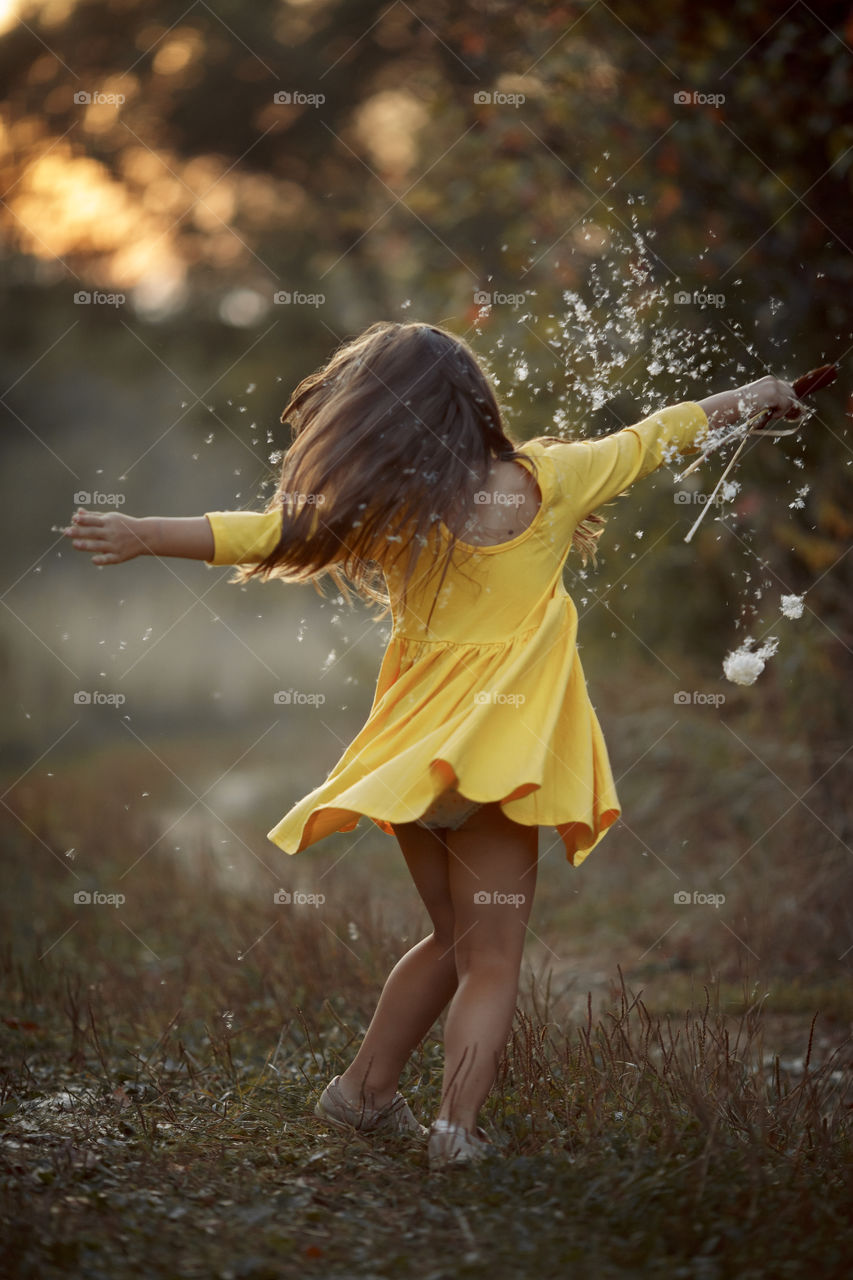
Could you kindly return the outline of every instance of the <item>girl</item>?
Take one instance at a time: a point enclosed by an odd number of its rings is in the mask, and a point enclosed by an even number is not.
[[[349,599],[348,585],[392,611],[393,626],[368,721],[323,783],[296,805],[268,834],[277,847],[294,855],[333,832],[353,830],[362,814],[397,839],[434,929],[393,967],[356,1058],[323,1092],[315,1111],[329,1121],[361,1129],[427,1134],[396,1089],[402,1068],[446,1006],[444,1083],[439,1113],[428,1134],[430,1168],[479,1159],[494,1151],[476,1122],[512,1027],[525,934],[536,883],[538,826],[555,827],[574,866],[581,863],[621,814],[600,725],[591,705],[576,647],[577,610],[563,586],[562,567],[572,545],[592,558],[603,520],[594,511],[675,454],[693,452],[709,430],[733,423],[758,407],[794,419],[801,411],[791,386],[772,377],[698,401],[676,404],[607,437],[570,442],[543,436],[521,446],[507,435],[492,387],[466,342],[435,326],[381,322],[338,349],[326,366],[300,383],[283,414],[295,434],[267,512],[221,512],[177,520],[78,510],[65,534],[98,565],[117,564],[140,554],[185,557],[239,567],[236,582],[253,576],[314,583],[328,573]]]

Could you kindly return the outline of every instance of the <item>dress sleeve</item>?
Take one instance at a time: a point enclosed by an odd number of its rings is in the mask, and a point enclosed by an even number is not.
[[[666,460],[681,453],[693,452],[708,433],[708,420],[704,410],[695,402],[684,402],[661,410],[633,425],[597,439],[560,443],[549,446],[547,452],[555,465],[559,490],[569,496],[578,509],[587,513],[621,493],[635,481],[652,472]]]
[[[214,539],[214,555],[207,563],[214,566],[234,564],[259,563],[275,549],[281,536],[282,512],[277,509],[269,512],[226,511],[205,513],[211,527]]]

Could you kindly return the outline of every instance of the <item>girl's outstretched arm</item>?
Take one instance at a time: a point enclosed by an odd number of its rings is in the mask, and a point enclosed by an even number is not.
[[[577,523],[603,503],[610,501],[675,453],[697,452],[707,439],[707,432],[745,421],[755,410],[770,409],[774,417],[799,418],[803,411],[791,384],[770,375],[749,384],[697,400],[669,406],[626,428],[597,438],[555,443],[548,446],[548,454],[555,466],[558,486],[569,504],[568,519]]]
[[[214,553],[214,536],[207,517],[172,518],[150,517],[136,518],[115,512],[95,513],[79,508],[72,517],[72,524],[63,531],[70,538],[75,549],[92,553],[92,562],[97,565],[117,564],[140,555],[211,560]]]
[[[709,428],[712,430],[744,420],[754,411],[766,408],[772,409],[774,418],[783,417],[795,420],[804,412],[791,384],[771,375],[768,375],[749,384],[696,401],[707,415]]]

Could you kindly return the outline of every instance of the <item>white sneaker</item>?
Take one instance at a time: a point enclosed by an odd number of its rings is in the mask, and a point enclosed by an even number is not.
[[[481,1127],[470,1131],[461,1126],[439,1118],[432,1125],[429,1133],[428,1154],[430,1171],[434,1172],[455,1165],[475,1163],[497,1154],[497,1149],[488,1140],[488,1136]]]
[[[365,1132],[380,1132],[400,1134],[411,1133],[423,1137],[427,1135],[427,1129],[418,1123],[402,1095],[398,1092],[393,1100],[385,1107],[377,1110],[351,1104],[346,1100],[339,1086],[340,1077],[336,1076],[325,1088],[315,1107],[315,1115],[335,1125],[352,1128]]]

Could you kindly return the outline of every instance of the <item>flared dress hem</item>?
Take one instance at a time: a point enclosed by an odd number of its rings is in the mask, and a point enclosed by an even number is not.
[[[395,826],[418,822],[445,793],[439,790],[427,804],[410,812],[392,816],[369,811],[365,808],[345,807],[332,804],[321,804],[311,810],[304,822],[297,847],[293,847],[293,819],[289,814],[269,832],[267,838],[285,853],[293,857],[331,834],[352,832],[364,816],[384,833],[393,836]],[[522,826],[542,826],[556,830],[564,846],[566,860],[578,868],[621,816],[621,806],[615,805],[599,811],[595,824],[575,818],[533,819],[518,812],[519,801],[541,789],[540,784],[532,782],[520,785],[507,795],[475,795],[454,787],[459,797],[477,805],[498,803],[508,818]]]

